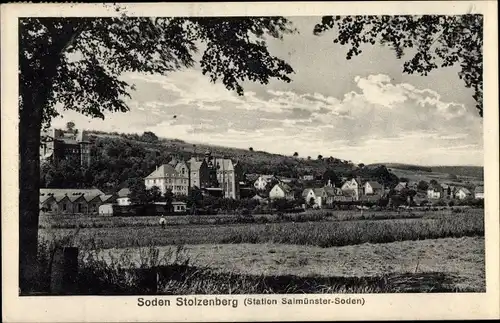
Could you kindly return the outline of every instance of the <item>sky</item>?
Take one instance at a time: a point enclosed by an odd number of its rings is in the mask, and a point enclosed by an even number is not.
[[[320,17],[295,17],[290,19],[299,32],[284,36],[283,41],[272,39],[268,43],[270,53],[288,61],[294,70],[291,84],[272,80],[267,86],[248,82],[244,83],[245,96],[239,96],[219,83],[213,84],[197,67],[176,71],[166,76],[129,73],[123,75],[123,80],[136,87],[127,101],[131,111],[124,113],[105,113],[105,120],[91,119],[72,111],[61,111],[63,117],[56,118],[51,125],[63,128],[68,121],[74,121],[77,128],[140,134],[149,130],[161,137],[181,139],[190,142],[258,150],[288,155],[298,152],[299,156],[316,158],[319,154],[349,160],[358,163],[406,163],[424,165],[483,165],[483,123],[476,110],[471,90],[458,78],[456,67],[438,69],[425,76],[402,74],[403,60],[398,60],[388,47],[365,45],[362,54],[350,60],[344,58],[348,48],[332,42],[336,31],[330,31],[320,36],[313,35],[312,30]]]

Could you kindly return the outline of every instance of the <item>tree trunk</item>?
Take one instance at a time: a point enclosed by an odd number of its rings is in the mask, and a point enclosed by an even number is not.
[[[23,101],[23,107],[20,112],[19,135],[20,161],[19,184],[20,195],[19,196],[19,286],[21,295],[26,295],[36,290],[38,267],[37,252],[39,201],[40,162],[39,155],[40,135],[42,119],[42,105],[32,98]]]

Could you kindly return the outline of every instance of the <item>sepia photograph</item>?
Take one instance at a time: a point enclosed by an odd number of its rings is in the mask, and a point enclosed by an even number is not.
[[[29,15],[16,17],[17,65],[17,94],[12,109],[18,160],[10,175],[19,183],[12,196],[17,196],[18,245],[12,246],[18,260],[17,296],[20,300],[56,296],[133,296],[132,307],[217,307],[228,308],[282,305],[297,306],[322,304],[364,306],[366,294],[483,294],[487,292],[486,214],[498,227],[498,209],[484,212],[490,200],[498,205],[498,187],[489,190],[486,182],[499,186],[495,173],[488,177],[484,167],[490,149],[498,167],[498,147],[487,147],[484,137],[487,109],[498,110],[498,102],[488,107],[483,99],[485,15],[472,4],[466,13],[378,14],[325,10],[318,14],[201,14],[133,14],[132,8],[121,4],[100,4],[106,15]]]

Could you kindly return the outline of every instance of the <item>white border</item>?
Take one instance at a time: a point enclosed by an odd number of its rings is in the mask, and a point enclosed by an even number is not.
[[[293,306],[224,308],[216,307],[173,307],[142,308],[136,306],[137,297],[18,297],[17,283],[18,279],[18,182],[17,47],[17,18],[21,16],[115,16],[120,15],[109,7],[105,8],[102,4],[9,4],[1,6],[2,92],[1,138],[2,142],[2,289],[3,302],[2,306],[3,320],[7,322],[47,322],[98,321],[123,322],[146,321],[195,321],[292,320],[338,320],[453,319],[498,318],[500,314],[499,279],[499,197],[498,58],[497,1],[392,2],[345,2],[241,3],[218,3],[120,4],[130,16],[233,16],[252,15],[309,16],[331,14],[447,14],[480,13],[485,14],[484,39],[484,137],[485,157],[484,161],[486,202],[485,209],[485,231],[487,292],[474,294],[362,294],[366,302],[365,306]],[[231,296],[240,299],[240,305],[246,295]],[[279,295],[267,297],[281,299]]]

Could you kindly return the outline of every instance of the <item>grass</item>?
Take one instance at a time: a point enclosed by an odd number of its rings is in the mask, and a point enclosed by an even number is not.
[[[197,216],[193,215],[181,216],[170,216],[166,217],[168,226],[182,226],[191,224],[202,225],[210,225],[214,224],[219,225],[253,223],[303,222],[326,221],[376,220],[419,218],[437,218],[450,213],[454,210],[424,211],[425,210],[400,211],[381,210],[383,211],[368,210],[363,212],[352,210],[324,210],[308,210],[304,213],[253,215],[246,216],[236,215],[207,215]],[[113,217],[95,216],[69,215],[59,215],[57,216],[40,216],[39,229],[46,229],[106,228],[129,227],[151,227],[158,226],[158,218],[150,216]],[[468,212],[484,212],[481,210],[477,209],[475,210],[468,210]]]
[[[484,214],[479,210],[470,209],[462,213],[435,213],[426,217],[394,220],[330,221],[288,222],[262,223],[211,225],[202,224],[198,225],[194,224],[172,226],[168,226],[164,229],[158,226],[151,226],[100,228],[83,228],[75,238],[76,245],[86,248],[116,248],[186,244],[255,243],[278,243],[304,245],[312,245],[324,247],[351,245],[366,243],[386,243],[396,241],[431,239],[450,237],[479,236],[484,236]],[[50,240],[58,239],[72,234],[74,230],[68,229],[39,229],[41,237]]]
[[[80,253],[79,268],[76,289],[71,293],[78,295],[137,295],[152,294],[175,295],[206,294],[267,294],[334,293],[376,293],[419,292],[475,292],[484,291],[484,287],[458,284],[459,277],[452,272],[442,271],[417,272],[412,270],[400,272],[384,272],[374,275],[358,275],[354,273],[349,276],[327,276],[315,274],[305,275],[297,275],[274,273],[251,274],[234,271],[223,272],[199,264],[193,265],[189,254],[182,246],[163,248],[150,246],[136,249],[127,249],[124,253],[109,252],[106,259],[104,250],[84,250]],[[304,266],[309,266],[309,261],[304,258],[296,261]],[[154,278],[150,283],[146,282],[147,275]],[[46,286],[50,275],[44,275]],[[51,250],[46,251],[39,254],[51,254]],[[45,294],[50,294],[49,290],[45,288]],[[51,245],[41,243],[42,247]]]

